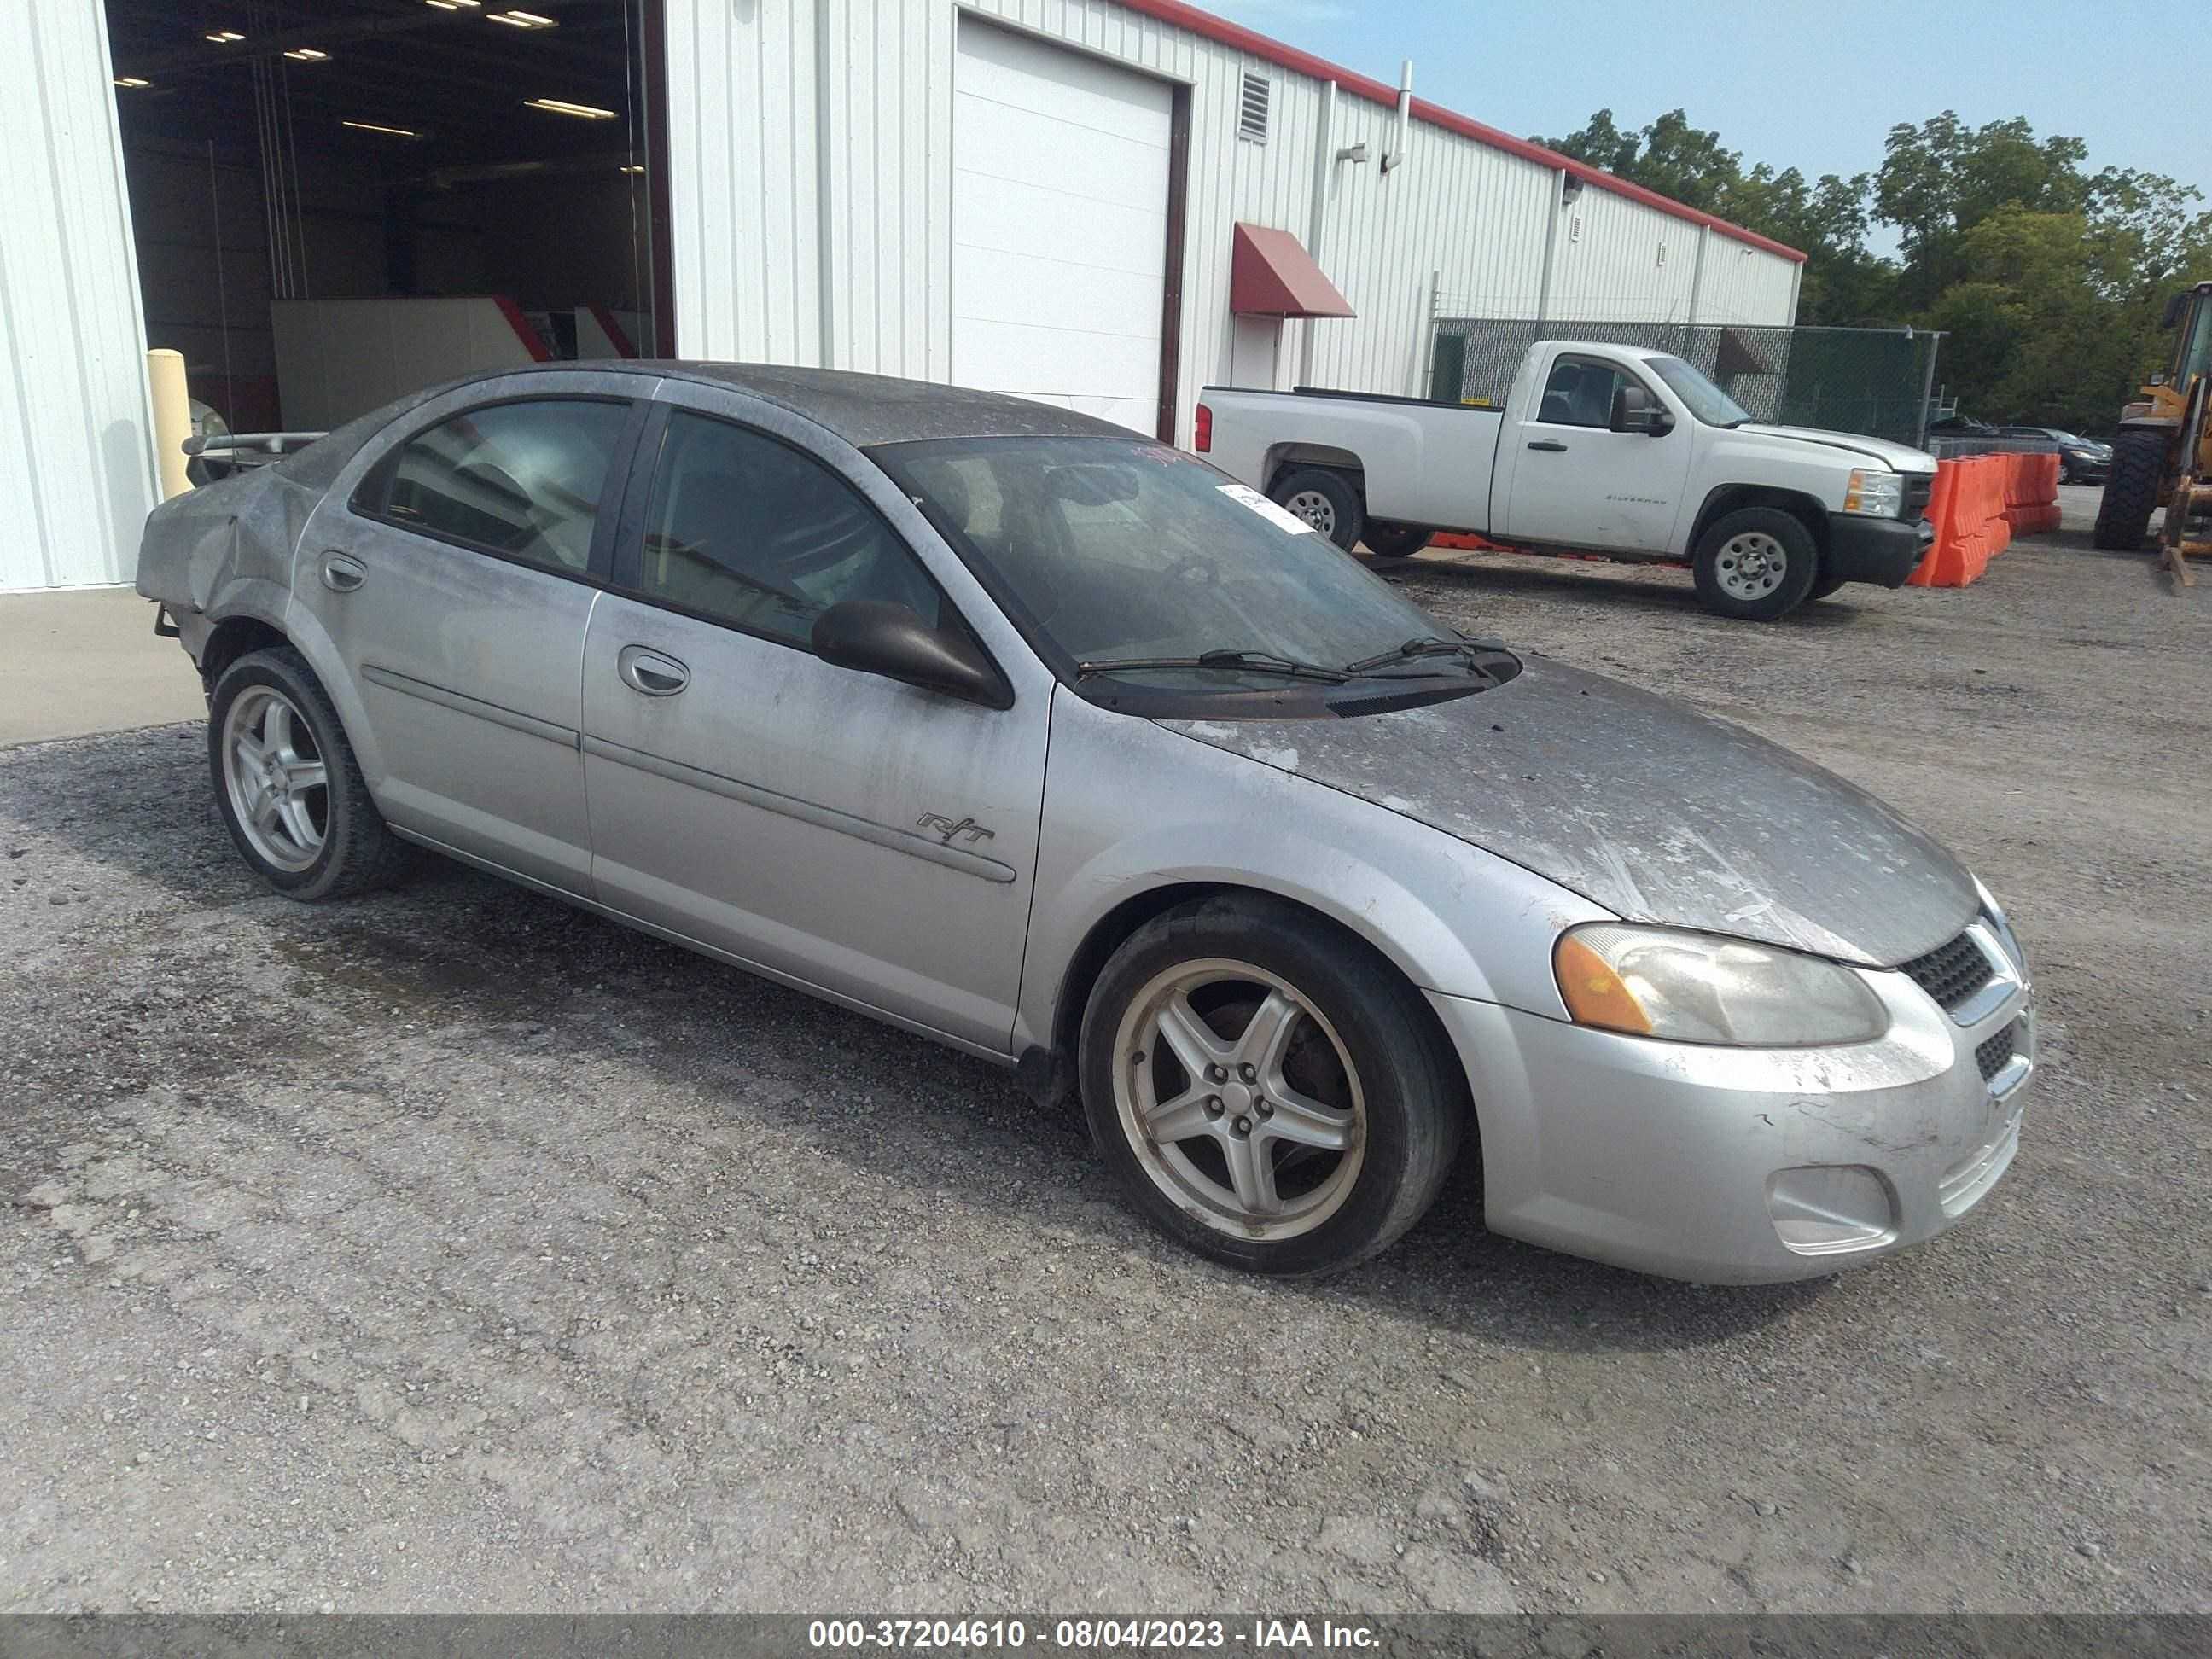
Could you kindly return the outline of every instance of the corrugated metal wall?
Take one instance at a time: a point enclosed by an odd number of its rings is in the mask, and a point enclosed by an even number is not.
[[[1407,166],[1384,175],[1380,157],[1395,143],[1394,112],[1364,100],[1340,95],[1322,149],[1323,82],[1104,0],[667,0],[676,318],[686,354],[812,363],[942,380],[951,365],[951,133],[955,33],[963,9],[1190,86],[1190,147],[1182,329],[1179,438],[1200,384],[1230,378],[1231,330],[1227,298],[1232,226],[1241,220],[1288,228],[1305,242],[1358,312],[1356,319],[1287,325],[1278,378],[1293,378],[1312,330],[1311,378],[1352,389],[1410,392],[1422,386],[1433,275],[1459,314],[1534,318],[1540,309],[1547,229],[1556,237],[1550,315],[1662,320],[1687,318],[1701,233],[1698,225],[1594,186],[1579,193],[1580,237],[1553,208],[1559,179],[1548,167],[1448,130],[1415,122]],[[1715,234],[1698,316],[1788,323],[1795,267],[1780,257]],[[1264,145],[1236,135],[1240,74],[1248,68],[1272,82],[1271,132]],[[1334,162],[1333,151],[1364,142],[1367,163]],[[1315,168],[1327,173],[1319,224],[1315,223]]]
[[[154,501],[155,481],[133,252],[102,9],[81,0],[15,0],[0,9],[0,359],[9,383],[0,400],[0,591],[121,582],[132,574],[140,524]]]
[[[1711,240],[1698,310],[1698,321],[1765,325],[1794,322],[1797,278],[1802,267],[1717,234]]]
[[[1625,198],[1586,186],[1564,210],[1547,316],[1553,320],[1681,321],[1688,319],[1701,227]],[[1732,248],[1741,245],[1723,238],[1718,246]]]

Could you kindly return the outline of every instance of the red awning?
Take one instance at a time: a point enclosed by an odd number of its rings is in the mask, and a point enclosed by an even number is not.
[[[1285,230],[1239,222],[1234,228],[1230,310],[1233,313],[1294,317],[1350,318],[1357,314],[1295,236]]]

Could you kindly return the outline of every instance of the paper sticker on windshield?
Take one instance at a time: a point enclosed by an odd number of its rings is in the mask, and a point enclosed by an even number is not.
[[[1292,534],[1316,533],[1315,527],[1292,514],[1261,493],[1248,486],[1232,483],[1218,487],[1220,492],[1285,532]]]

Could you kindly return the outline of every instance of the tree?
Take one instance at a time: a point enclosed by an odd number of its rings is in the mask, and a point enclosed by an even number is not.
[[[1920,310],[1931,307],[1950,284],[1966,276],[1960,259],[1960,240],[1990,215],[2006,206],[2046,213],[2080,214],[2087,204],[2087,183],[2079,170],[2087,149],[2080,139],[2055,136],[2039,142],[2025,118],[1993,122],[1971,131],[1950,110],[1914,126],[1904,123],[1892,128],[1886,143],[1886,159],[1874,179],[1874,216],[1898,229],[1905,261],[1901,297]]]
[[[2102,429],[2171,349],[2157,327],[2167,297],[2182,286],[2212,278],[2212,217],[2199,191],[2164,176],[2111,167],[2090,175],[2082,140],[2038,133],[2023,117],[1969,127],[1953,111],[1890,129],[1881,167],[1871,173],[1808,180],[1796,167],[1745,167],[1742,156],[1675,109],[1638,131],[1622,131],[1609,110],[1600,110],[1579,131],[1540,143],[1806,252],[1797,320],[1802,324],[1929,327],[1945,333],[1941,374],[1968,411],[1989,419]],[[1868,246],[1875,224],[1895,229],[1900,257],[1887,259]]]

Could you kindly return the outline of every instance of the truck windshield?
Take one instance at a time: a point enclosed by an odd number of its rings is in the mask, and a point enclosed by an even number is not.
[[[1456,636],[1338,548],[1257,492],[1173,448],[1139,438],[1063,437],[928,440],[873,447],[870,456],[946,531],[980,578],[1064,675],[1085,663],[1149,683],[1210,690],[1283,684],[1265,659],[1338,669],[1417,639]],[[1463,672],[1431,662],[1436,672]],[[1133,659],[1153,665],[1120,667]]]
[[[1656,356],[1645,360],[1648,365],[1686,405],[1694,417],[1705,424],[1731,428],[1751,421],[1754,417],[1688,362],[1672,356]]]

